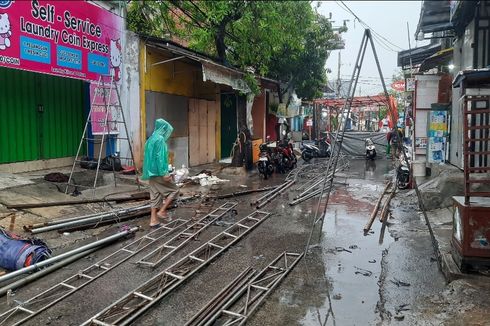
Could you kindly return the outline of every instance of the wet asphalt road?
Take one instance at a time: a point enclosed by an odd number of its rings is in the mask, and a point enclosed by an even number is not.
[[[314,233],[309,253],[283,281],[249,321],[248,325],[414,325],[425,319],[424,300],[444,288],[444,279],[439,271],[427,229],[417,213],[413,202],[405,202],[405,194],[395,196],[390,226],[381,245],[378,240],[381,224],[376,221],[370,234],[364,236],[362,230],[384,186],[385,179],[390,177],[391,162],[382,159],[367,163],[363,160],[353,160],[349,171],[337,179],[339,183],[332,194],[323,229]],[[289,191],[262,209],[273,214],[248,235],[183,285],[166,297],[137,321],[134,325],[183,325],[222,288],[248,266],[261,269],[283,251],[300,252],[304,250],[317,200],[313,199],[291,208],[287,202],[294,194]],[[223,226],[213,226],[154,271],[139,268],[133,263],[149,251],[144,251],[25,324],[29,325],[78,325],[177,260],[223,230]],[[124,244],[116,244],[95,253],[18,291],[13,299],[21,301],[108,255]],[[245,177],[229,177],[232,181],[220,187],[217,191],[224,194],[240,184],[255,187],[280,183],[284,176],[274,176],[271,180],[261,181],[256,174]],[[260,194],[238,197],[238,216],[225,219],[231,223],[253,211],[249,203]],[[194,207],[176,209],[176,217],[191,218]],[[1,312],[8,306],[4,299],[0,305]],[[131,223],[145,226],[145,221],[137,220]],[[216,205],[226,202],[222,199]]]

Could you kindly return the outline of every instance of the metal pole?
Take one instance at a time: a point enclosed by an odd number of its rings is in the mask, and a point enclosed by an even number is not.
[[[133,209],[130,209],[98,215],[86,218],[80,219],[76,219],[69,221],[56,224],[44,227],[36,228],[30,230],[31,234],[36,234],[49,231],[67,228],[73,226],[78,226],[88,224],[92,222],[101,222],[109,220],[112,218],[123,217],[121,216],[126,216],[132,213],[145,213],[144,211],[150,209],[149,205],[144,206]]]
[[[36,280],[41,277],[48,274],[69,264],[99,249],[97,248],[93,248],[88,250],[81,252],[56,263],[35,273],[18,280],[5,286],[0,289],[0,296],[2,296],[11,290],[14,290],[23,286],[31,282]]]
[[[140,227],[133,227],[131,229],[117,233],[113,235],[78,248],[50,258],[30,266],[11,272],[0,277],[0,282],[8,280],[20,275],[36,270],[53,263],[64,259],[71,256],[88,250],[93,248],[98,247],[116,240],[133,233],[137,231]]]

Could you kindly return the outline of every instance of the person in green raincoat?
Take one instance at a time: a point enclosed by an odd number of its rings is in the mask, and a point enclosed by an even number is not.
[[[153,133],[148,139],[145,144],[142,180],[149,180],[151,212],[150,227],[157,228],[160,224],[159,217],[168,222],[172,220],[167,214],[166,210],[179,190],[177,186],[173,183],[173,179],[168,170],[168,151],[167,142],[174,129],[165,119],[157,119],[155,122],[155,128]]]

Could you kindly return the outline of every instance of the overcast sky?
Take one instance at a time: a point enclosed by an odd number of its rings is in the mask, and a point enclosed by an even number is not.
[[[375,39],[375,46],[382,68],[382,72],[389,89],[392,75],[398,71],[397,62],[397,51],[408,49],[407,21],[409,25],[412,48],[428,43],[416,43],[414,36],[420,13],[421,1],[344,1],[345,5],[349,8],[364,22],[393,45],[379,38]],[[345,44],[345,49],[341,51],[341,79],[350,80],[365,29],[346,8],[342,8],[342,3],[338,1],[320,1],[319,13],[328,17],[332,12],[333,26],[341,26],[346,18],[348,31],[342,34]],[[382,88],[372,51],[369,44],[361,71],[361,75],[357,89],[356,95],[374,95],[382,91]],[[327,62],[327,66],[332,72],[328,74],[328,80],[336,80],[338,69],[338,50],[332,52]],[[315,6],[316,2],[311,5]]]

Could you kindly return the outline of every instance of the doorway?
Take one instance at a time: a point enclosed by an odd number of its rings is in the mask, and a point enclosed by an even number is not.
[[[221,94],[221,159],[230,157],[233,146],[237,136],[237,98],[236,94]]]

